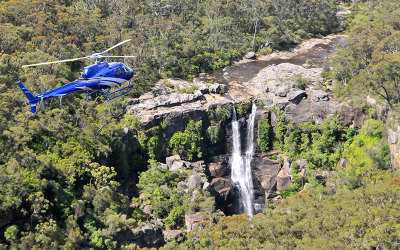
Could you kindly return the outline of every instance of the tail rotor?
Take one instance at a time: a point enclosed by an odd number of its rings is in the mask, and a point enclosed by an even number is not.
[[[43,102],[44,94],[44,85],[40,85],[41,94],[40,97],[40,106],[41,110],[44,110],[45,109],[44,100]]]

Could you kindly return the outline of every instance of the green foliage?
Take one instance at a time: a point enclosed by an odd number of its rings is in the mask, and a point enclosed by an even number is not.
[[[193,94],[195,90],[199,89],[199,86],[198,85],[194,85],[189,87],[179,89],[178,92],[178,93],[183,94]]]
[[[274,136],[279,144],[279,147],[282,149],[284,142],[285,135],[287,130],[286,125],[286,118],[285,114],[281,111],[278,111],[277,113],[278,117],[278,121],[276,125],[275,127],[274,125]]]
[[[300,74],[298,74],[294,76],[294,79],[295,83],[293,85],[294,88],[298,88],[302,90],[305,90],[311,83],[312,82],[308,79],[301,76],[303,75]]]
[[[183,158],[190,161],[202,158],[203,152],[203,148],[202,142],[203,144],[202,127],[202,120],[195,123],[192,119],[187,125],[186,129],[182,132],[178,131],[172,136],[169,142],[169,146],[171,147],[173,154],[179,154]]]
[[[335,94],[340,97],[350,97],[355,105],[363,104],[366,96],[370,95],[379,101],[384,101],[390,108],[394,108],[400,101],[400,94],[398,86],[398,81],[400,73],[400,55],[398,51],[400,33],[398,27],[400,22],[397,17],[400,7],[397,2],[385,0],[386,1],[376,1],[360,4],[354,9],[354,13],[349,26],[348,38],[343,48],[337,51],[331,61],[332,69],[332,75],[336,78],[337,82],[335,85]]]
[[[272,137],[272,129],[269,122],[269,119],[258,120],[258,138],[257,140],[260,147],[260,149],[262,152],[266,152],[270,149],[271,145]]]
[[[317,189],[307,189],[284,201],[273,209],[266,209],[263,213],[255,215],[251,220],[245,215],[234,215],[203,223],[192,231],[188,233],[186,241],[173,248],[191,248],[196,249],[213,247],[218,248],[245,248],[256,249],[293,248],[309,249],[320,248],[322,245],[327,248],[361,248],[365,247],[376,248],[396,248],[398,244],[400,209],[400,200],[398,194],[400,190],[400,180],[388,172],[383,172],[380,179],[356,190],[341,190],[335,193],[328,190],[322,192]]]
[[[242,117],[249,113],[250,113],[251,109],[251,104],[252,106],[251,102],[241,102],[236,105],[236,106],[238,117]]]
[[[345,147],[343,154],[348,161],[345,169],[339,169],[340,174],[339,183],[347,188],[354,189],[360,187],[371,179],[378,172],[382,170],[386,170],[391,168],[390,153],[390,149],[386,142],[385,127],[383,122],[371,119],[366,121],[360,132],[360,134],[354,137],[353,141]]]
[[[290,123],[287,125],[280,121],[278,122],[278,126],[276,130],[276,138],[283,138],[283,142],[281,145],[282,150],[291,157],[295,159],[307,159],[309,162],[318,167],[330,170],[334,169],[342,154],[343,148],[342,144],[351,139],[354,134],[354,130],[348,129],[352,132],[349,132],[339,124],[337,120],[334,119],[330,122],[326,121],[321,125],[309,123],[300,124]]]

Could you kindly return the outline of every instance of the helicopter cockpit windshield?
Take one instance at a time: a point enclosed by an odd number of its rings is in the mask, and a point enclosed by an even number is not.
[[[123,68],[126,73],[129,73],[133,71],[133,70],[128,67],[129,66],[123,65]]]

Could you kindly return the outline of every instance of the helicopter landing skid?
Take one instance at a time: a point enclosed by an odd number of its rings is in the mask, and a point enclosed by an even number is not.
[[[115,87],[118,89],[112,92],[111,91],[113,88],[97,90],[92,92],[87,91],[86,98],[85,102],[92,100],[96,101],[98,97],[99,97],[103,95],[108,99],[105,102],[111,101],[112,100],[123,95],[125,95],[131,91],[134,85],[132,84],[122,88],[121,88],[117,86]]]

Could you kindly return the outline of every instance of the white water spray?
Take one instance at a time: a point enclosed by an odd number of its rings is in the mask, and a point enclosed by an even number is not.
[[[251,217],[254,215],[253,204],[253,184],[251,168],[251,161],[254,154],[254,132],[255,120],[257,108],[254,100],[252,106],[252,111],[247,122],[247,147],[244,155],[241,154],[241,142],[240,137],[239,122],[237,121],[236,112],[233,108],[232,129],[233,133],[232,137],[233,143],[232,155],[231,164],[231,179],[238,189],[239,193],[239,211],[245,213]]]

